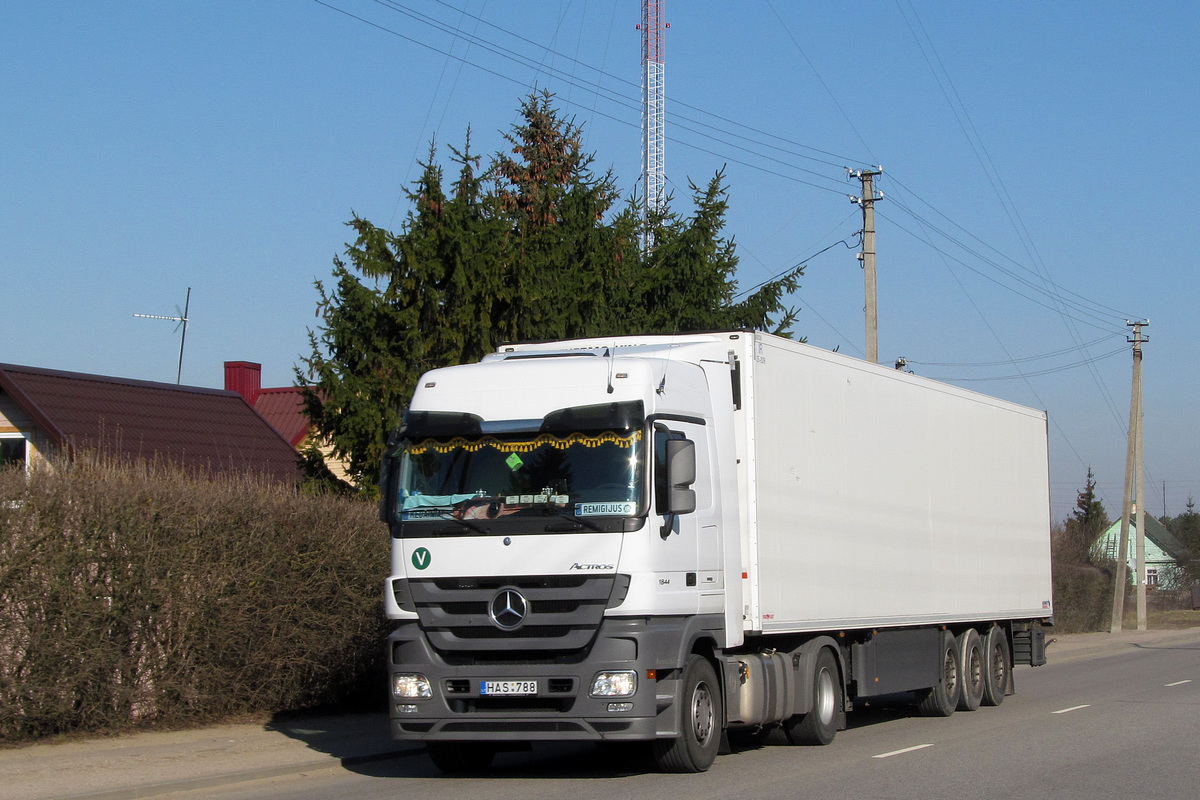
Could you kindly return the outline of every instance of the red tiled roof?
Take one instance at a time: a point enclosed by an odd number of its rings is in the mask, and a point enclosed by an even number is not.
[[[267,422],[296,449],[309,433],[310,421],[305,413],[300,387],[282,387],[260,389],[253,407]]]
[[[279,480],[294,481],[298,476],[296,453],[290,444],[235,392],[0,364],[0,390],[9,395],[53,441],[61,446],[79,448],[98,446],[106,452],[129,458],[166,458],[190,467],[213,472],[258,472]]]

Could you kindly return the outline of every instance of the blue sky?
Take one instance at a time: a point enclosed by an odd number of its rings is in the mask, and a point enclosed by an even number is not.
[[[1144,380],[1148,511],[1176,514],[1200,489],[1198,270],[1192,244],[1200,232],[1190,193],[1190,160],[1200,129],[1199,6],[1193,2],[946,3],[911,1],[845,3],[666,1],[667,175],[678,208],[687,208],[688,186],[724,169],[730,191],[729,232],[739,244],[741,286],[751,286],[858,232],[862,223],[844,167],[883,166],[877,215],[881,362],[904,357],[916,372],[1049,411],[1054,518],[1066,516],[1090,464],[1111,517],[1119,516],[1131,374],[1126,319],[1148,319]],[[460,146],[470,125],[475,149],[494,153],[531,87],[547,88],[584,129],[586,146],[629,193],[639,180],[639,2],[587,0],[324,0],[183,3],[115,1],[0,4],[0,172],[1,362],[174,382],[180,338],[172,322],[134,318],[135,313],[173,315],[193,288],[182,381],[219,388],[224,360],[261,361],[265,385],[288,385],[316,321],[314,279],[324,279],[350,235],[344,223],[353,211],[383,226],[400,226],[407,208],[401,194],[432,141]],[[836,246],[811,260],[793,303],[802,309],[794,332],[818,346],[863,355],[863,284],[855,247]]]

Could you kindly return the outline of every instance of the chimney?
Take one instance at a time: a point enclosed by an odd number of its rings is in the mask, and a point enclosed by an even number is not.
[[[252,408],[261,392],[261,364],[243,361],[225,361],[224,365],[225,373],[225,390],[238,392]]]

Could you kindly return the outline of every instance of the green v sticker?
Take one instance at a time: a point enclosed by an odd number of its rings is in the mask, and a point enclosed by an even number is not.
[[[414,567],[419,570],[424,570],[431,564],[431,553],[426,547],[419,547],[412,553],[411,561]]]

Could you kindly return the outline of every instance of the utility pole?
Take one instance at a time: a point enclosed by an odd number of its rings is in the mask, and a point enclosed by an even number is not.
[[[1133,337],[1127,340],[1133,345],[1133,370],[1123,507],[1116,569],[1110,632],[1122,631],[1129,541],[1129,530],[1132,511],[1131,504],[1136,481],[1136,582],[1138,601],[1138,625],[1143,631],[1146,627],[1144,516],[1144,473],[1142,443],[1142,384],[1141,380],[1142,344],[1150,340],[1142,335],[1142,327],[1149,325],[1149,320],[1126,323],[1135,330]]]
[[[1136,560],[1137,572],[1136,576],[1137,622],[1138,630],[1148,630],[1147,614],[1145,529],[1144,442],[1144,414],[1141,375],[1141,343],[1148,340],[1141,338],[1141,323],[1135,323],[1135,334],[1134,339],[1137,403],[1137,428],[1136,451]]]
[[[858,170],[850,171],[850,176],[862,180],[862,193],[860,197],[850,196],[850,201],[857,204],[863,209],[863,238],[862,251],[857,256],[863,263],[865,286],[866,346],[866,360],[872,363],[878,363],[878,336],[875,234],[873,205],[875,201],[883,199],[883,192],[876,194],[873,187],[873,178],[882,173],[882,166],[874,170]]]
[[[645,227],[642,242],[643,251],[647,252],[654,247],[654,236],[650,226],[650,220],[663,210],[665,199],[665,87],[664,79],[665,63],[664,33],[669,24],[665,22],[664,0],[642,0],[642,22],[638,27],[641,32],[641,52],[643,89],[642,148],[642,174],[645,197],[644,218]]]

